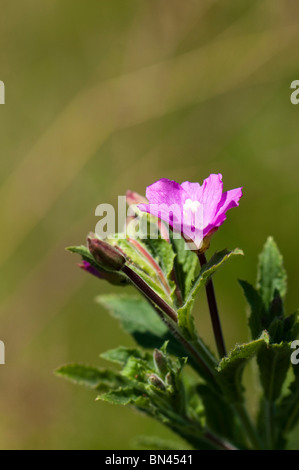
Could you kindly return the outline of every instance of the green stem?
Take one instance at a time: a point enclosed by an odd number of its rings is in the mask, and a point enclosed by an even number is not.
[[[128,266],[124,265],[121,269],[128,277],[135,286],[148,298],[155,304],[170,318],[177,324],[177,315],[176,311],[165,302],[146,282],[134,271]]]
[[[195,360],[213,380],[215,380],[215,373],[213,369],[200,354],[192,344],[184,338],[184,337],[180,332],[177,326],[177,314],[174,309],[170,306],[161,298],[155,292],[139,275],[128,266],[124,265],[121,269],[127,276],[135,286],[151,303],[162,320],[166,324],[173,334],[181,343],[184,347],[192,356]]]

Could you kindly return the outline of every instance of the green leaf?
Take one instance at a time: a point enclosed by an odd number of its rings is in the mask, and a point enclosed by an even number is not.
[[[286,435],[294,429],[297,424],[299,420],[299,368],[298,364],[293,364],[292,367],[294,378],[289,387],[289,392],[277,406],[277,419],[279,428],[282,436]]]
[[[277,290],[282,298],[285,296],[287,288],[287,276],[283,264],[283,259],[273,238],[269,237],[267,240],[259,257],[258,273],[257,286],[266,307],[269,308],[274,296],[275,290]]]
[[[230,440],[234,440],[236,436],[235,423],[233,409],[222,396],[216,393],[209,387],[205,385],[199,385],[197,388],[197,392],[202,400],[204,407],[204,415],[206,420],[206,424],[209,429],[217,434]]]
[[[263,301],[258,291],[249,283],[240,279],[239,282],[243,290],[246,299],[250,307],[250,314],[248,323],[251,331],[252,337],[254,339],[258,338],[265,327],[263,323],[263,320],[265,316],[265,311]]]
[[[192,296],[193,300],[197,293],[207,282],[212,275],[229,259],[234,256],[239,255],[244,255],[243,251],[237,248],[231,251],[226,249],[215,253],[211,258],[202,268],[198,276],[193,285],[188,298],[189,300]]]
[[[243,394],[242,376],[245,366],[250,359],[256,355],[262,346],[268,343],[269,338],[266,332],[264,332],[261,338],[244,344],[238,345],[225,357],[221,360],[217,369],[218,373],[217,378],[220,386],[224,394],[231,403],[242,403],[244,399]]]
[[[179,288],[181,292],[183,301],[186,301],[188,295],[190,291],[192,285],[195,279],[199,264],[198,259],[195,253],[191,251],[186,249],[186,245],[183,239],[175,239],[171,236],[171,241],[173,250],[175,254],[174,265],[176,275],[176,279]]]
[[[165,340],[165,336],[168,332],[167,326],[162,321],[148,302],[141,297],[125,295],[118,296],[118,295],[111,294],[109,295],[102,295],[97,297],[96,301],[107,309],[111,314],[111,315],[120,320],[122,327],[133,336],[137,343],[146,348],[150,348],[161,347]]]
[[[216,252],[212,257],[202,268],[191,289],[183,306],[178,311],[178,324],[181,332],[184,337],[193,344],[204,359],[210,366],[215,366],[215,358],[209,349],[198,335],[196,331],[194,319],[192,312],[196,295],[200,289],[205,285],[210,278],[231,256],[244,254],[241,250],[236,249],[232,251],[224,250],[220,252]]]
[[[272,321],[268,327],[268,331],[270,339],[270,343],[281,343],[284,339],[284,330],[283,332],[284,324],[284,320],[281,318],[277,317]]]
[[[144,348],[152,349],[156,348],[160,349],[165,342],[168,341],[168,350],[169,354],[173,354],[179,357],[187,357],[190,364],[198,371],[198,366],[192,357],[158,316],[156,312],[146,300],[140,297],[125,295],[118,296],[118,295],[111,294],[96,297],[96,301],[107,309],[113,317],[119,319],[124,330],[131,334],[137,343]]]
[[[149,238],[143,241],[154,259],[161,268],[163,272],[166,279],[169,279],[172,272],[174,262],[175,254],[170,243],[165,240],[160,238],[158,239],[151,239]]]
[[[283,326],[283,340],[289,342],[290,342],[296,339],[299,335],[299,311],[297,311],[292,314],[285,318],[284,317]]]
[[[266,399],[274,402],[279,396],[290,365],[291,349],[289,343],[281,343],[279,344],[273,344],[263,345],[258,354],[257,360],[260,372],[260,377]]]
[[[76,384],[84,386],[91,389],[104,392],[128,383],[125,377],[124,377],[119,373],[112,371],[112,370],[100,369],[93,367],[77,364],[69,364],[61,367],[55,371],[56,375],[63,377],[71,381]]]
[[[178,311],[178,323],[183,334],[186,338],[196,340],[197,338],[192,311],[196,295],[201,288],[206,284],[209,279],[223,264],[226,261],[231,257],[235,255],[243,254],[242,250],[236,249],[232,251],[224,250],[220,252],[216,252],[208,262],[203,266],[190,291],[185,303]]]
[[[150,361],[152,357],[151,355],[138,349],[134,348],[129,348],[121,346],[119,346],[119,347],[105,352],[100,355],[101,358],[117,363],[124,366],[128,361],[131,356],[141,359],[145,360]]]
[[[134,381],[143,382],[147,381],[147,377],[150,373],[154,372],[152,368],[153,367],[153,363],[150,364],[146,361],[142,359],[131,356],[127,361],[122,371],[122,375]]]
[[[139,408],[149,408],[150,404],[150,400],[146,396],[142,396],[139,391],[134,388],[129,386],[130,387],[121,388],[102,394],[97,397],[97,400],[100,400],[108,402],[112,404],[123,405],[134,405]]]
[[[171,245],[162,239],[153,240],[127,239],[117,238],[113,240],[113,244],[121,249],[121,251],[127,256],[127,264],[161,297],[166,301],[171,304],[174,290],[174,283],[169,279],[169,275],[172,269],[174,255],[171,248]]]

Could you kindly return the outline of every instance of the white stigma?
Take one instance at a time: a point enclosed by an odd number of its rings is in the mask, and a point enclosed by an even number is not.
[[[201,205],[202,204],[198,201],[194,201],[188,198],[185,202],[183,208],[184,213],[188,213],[190,211],[194,214],[196,214]]]

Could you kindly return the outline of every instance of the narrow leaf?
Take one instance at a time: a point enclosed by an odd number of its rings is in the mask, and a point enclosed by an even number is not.
[[[61,367],[55,371],[56,375],[63,377],[71,381],[76,384],[81,385],[94,390],[101,391],[105,391],[117,388],[121,385],[127,384],[127,379],[120,374],[112,370],[100,369],[95,368],[78,364],[69,364]]]
[[[108,402],[112,404],[123,405],[134,405],[141,408],[148,408],[150,403],[148,397],[140,395],[140,392],[133,387],[124,387],[126,388],[121,388],[102,394],[97,397],[97,400],[100,400]]]
[[[276,288],[282,298],[285,296],[287,288],[287,283],[286,285],[287,277],[283,264],[283,258],[273,238],[269,237],[267,240],[259,257],[258,273],[257,286],[266,307],[269,308],[274,296]]]
[[[263,301],[258,291],[249,283],[240,279],[239,282],[243,290],[246,299],[249,305],[250,309],[250,314],[248,323],[251,331],[252,337],[254,339],[258,338],[265,327],[263,323],[263,320],[265,316],[265,311]]]
[[[275,401],[279,396],[290,365],[291,350],[289,343],[281,343],[279,344],[274,344],[264,345],[259,351],[257,360],[259,366],[261,382],[264,390],[265,396],[268,401]]]
[[[119,346],[119,347],[105,352],[100,355],[101,358],[117,363],[124,366],[128,361],[131,356],[141,359],[146,360],[150,360],[152,356],[138,349],[134,348],[129,348],[121,346]]]

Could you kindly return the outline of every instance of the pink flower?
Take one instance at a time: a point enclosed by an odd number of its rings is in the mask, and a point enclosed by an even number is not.
[[[242,196],[242,188],[234,189],[223,193],[222,174],[211,174],[208,178],[204,180],[203,184],[187,182],[180,183],[166,179],[162,179],[147,187],[146,194],[149,204],[139,204],[138,208],[142,211],[149,213],[161,219],[168,224],[174,232],[180,232],[186,241],[191,242],[191,249],[202,251],[208,248],[211,235],[222,225],[226,218],[226,211],[239,205],[239,201]]]

